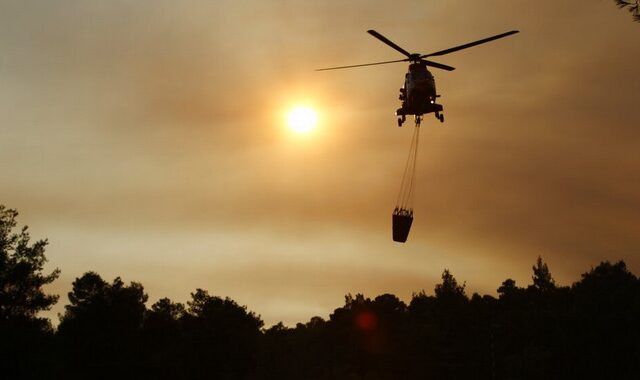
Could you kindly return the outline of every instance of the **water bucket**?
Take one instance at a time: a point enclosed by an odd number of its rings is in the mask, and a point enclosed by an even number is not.
[[[397,242],[406,242],[411,226],[413,219],[413,211],[400,208],[396,208],[392,215],[392,230],[393,240]]]

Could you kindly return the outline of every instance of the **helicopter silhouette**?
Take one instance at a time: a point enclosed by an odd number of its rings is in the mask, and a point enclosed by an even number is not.
[[[436,103],[437,98],[441,96],[436,93],[435,78],[427,68],[427,66],[450,71],[456,69],[450,66],[425,59],[426,57],[440,56],[505,37],[520,32],[516,30],[496,35],[472,42],[428,54],[410,53],[373,29],[367,32],[384,43],[406,56],[407,58],[397,60],[351,65],[318,69],[315,71],[322,71],[369,66],[401,62],[410,62],[405,78],[404,86],[400,90],[399,98],[402,102],[401,107],[397,109],[396,114],[398,118],[398,124],[399,128],[406,120],[406,115],[414,115],[416,124],[419,125],[424,114],[433,113],[440,122],[444,122],[443,108],[441,104]]]

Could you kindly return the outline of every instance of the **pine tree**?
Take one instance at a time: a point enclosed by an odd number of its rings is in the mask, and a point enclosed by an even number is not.
[[[534,287],[542,292],[550,291],[556,288],[555,282],[551,275],[551,274],[546,263],[543,262],[543,261],[540,255],[535,263],[537,264],[532,267],[533,271],[533,275],[532,278]]]
[[[620,9],[627,8],[627,10],[631,13],[633,18],[635,22],[640,22],[640,0],[614,0],[616,4]]]
[[[45,294],[43,287],[58,278],[60,272],[57,268],[48,274],[43,274],[43,268],[47,260],[44,254],[47,240],[39,240],[30,245],[30,236],[27,225],[18,232],[14,232],[17,222],[18,211],[0,205],[0,321],[27,321],[48,324],[48,320],[36,317],[40,311],[48,310],[58,301],[58,296]]]

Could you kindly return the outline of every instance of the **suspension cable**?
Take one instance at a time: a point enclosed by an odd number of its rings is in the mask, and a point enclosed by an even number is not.
[[[413,194],[414,192],[416,167],[418,148],[420,127],[420,123],[416,122],[410,146],[409,153],[406,163],[398,196],[396,205],[396,209],[405,211],[412,213]]]

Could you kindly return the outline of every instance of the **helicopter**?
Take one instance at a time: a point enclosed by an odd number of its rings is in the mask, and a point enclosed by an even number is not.
[[[416,125],[420,125],[424,114],[433,113],[440,122],[444,122],[443,106],[435,101],[441,96],[436,93],[435,78],[426,67],[432,67],[448,71],[454,70],[456,68],[426,59],[427,57],[440,56],[512,35],[520,31],[514,30],[450,48],[427,54],[410,53],[381,34],[374,30],[367,30],[369,34],[406,56],[404,59],[344,66],[316,69],[316,71],[322,71],[351,68],[378,65],[401,62],[410,62],[405,78],[404,86],[400,90],[399,100],[402,102],[401,107],[396,110],[397,119],[399,128],[406,120],[406,115],[414,115]]]

